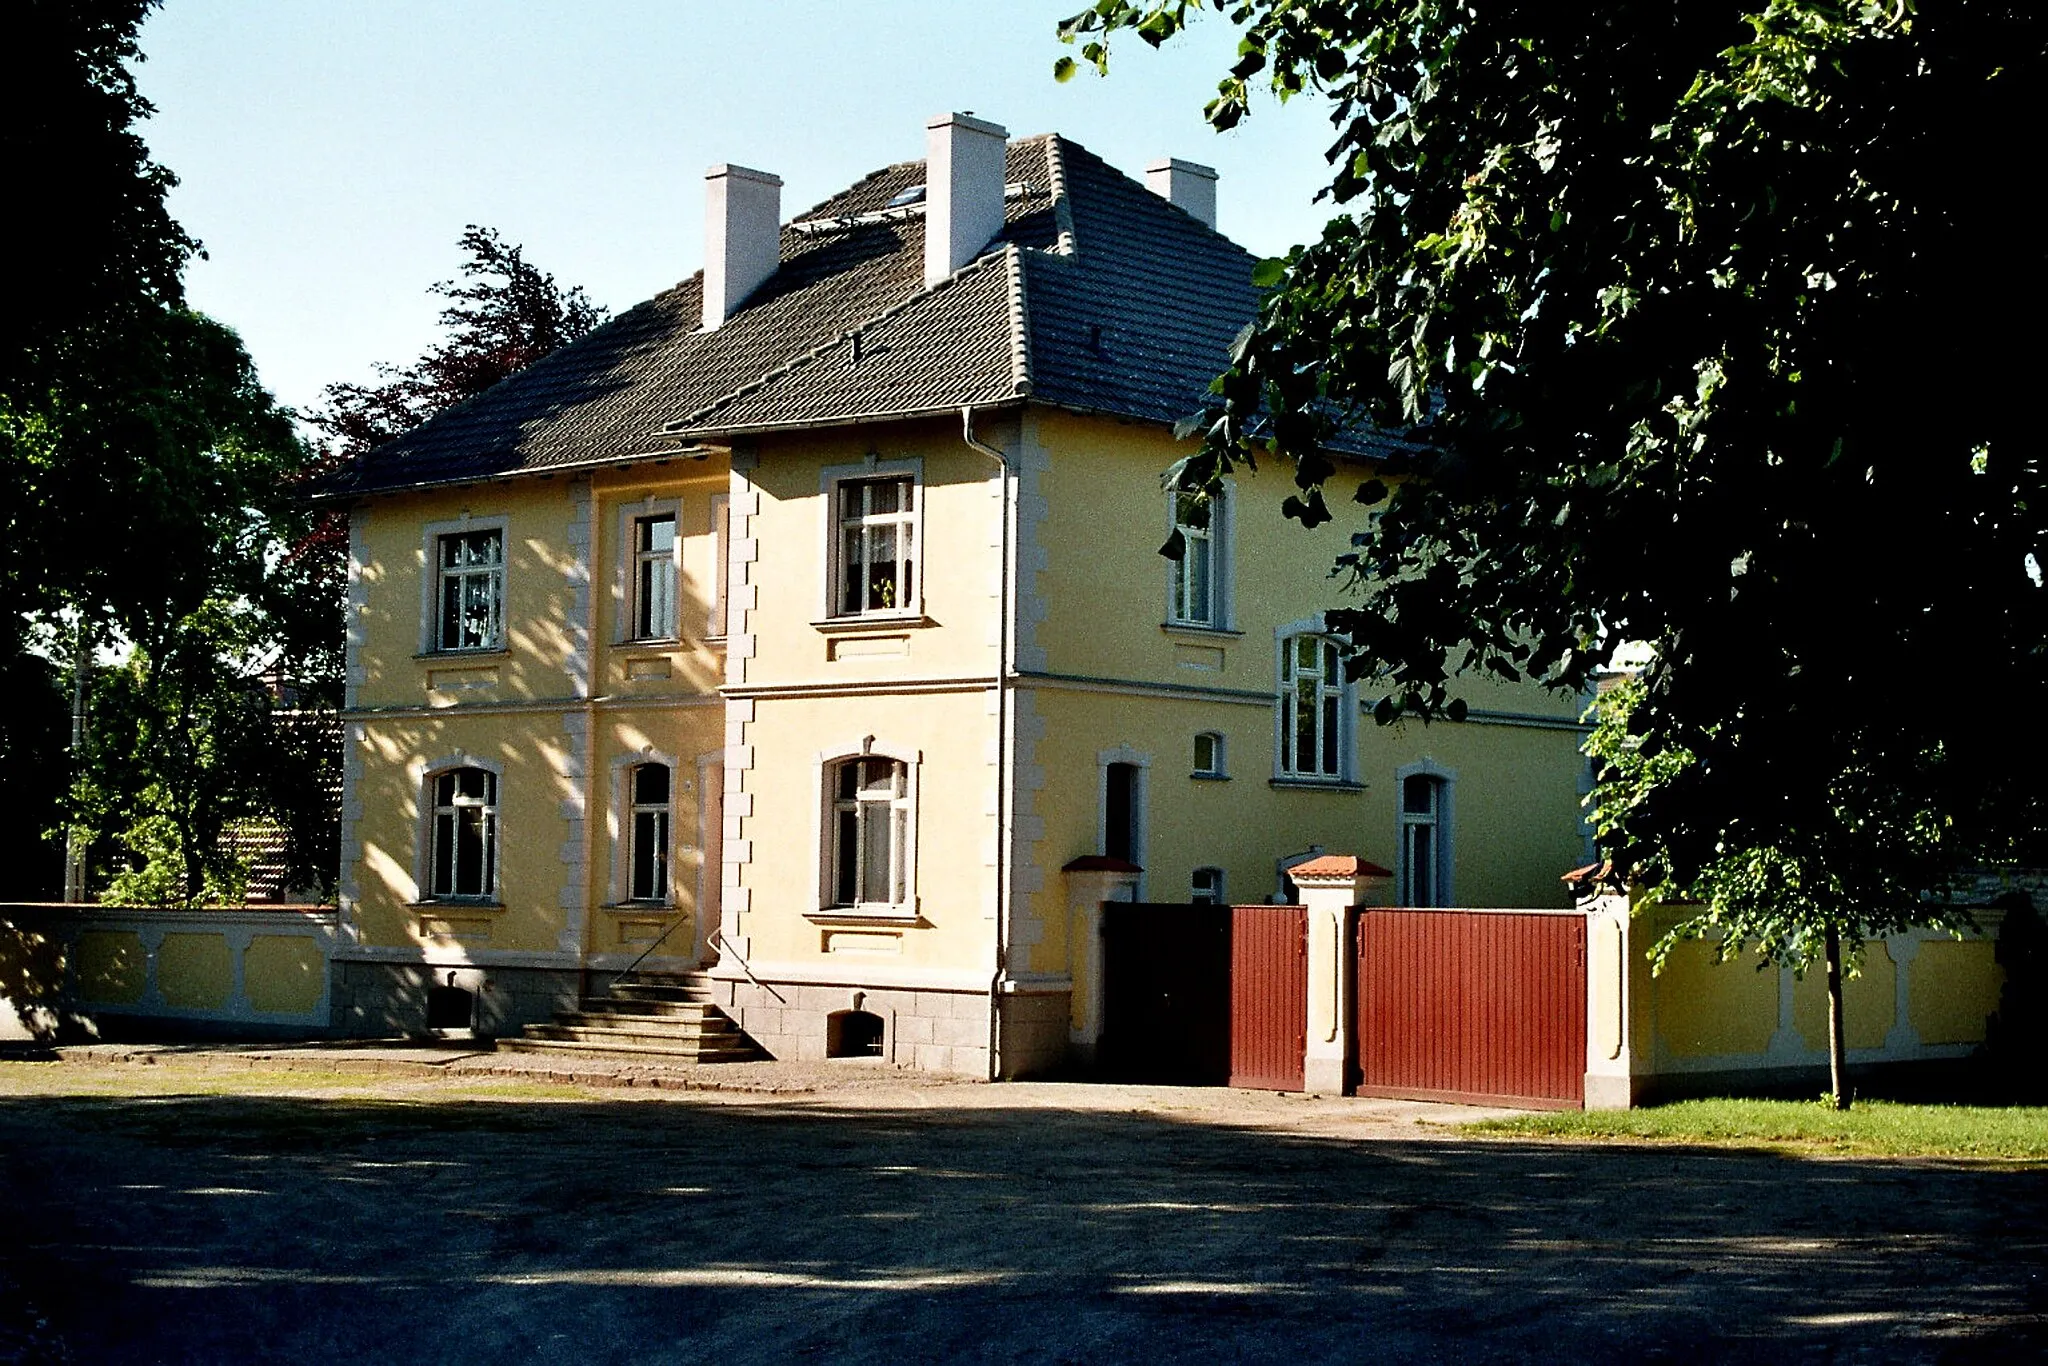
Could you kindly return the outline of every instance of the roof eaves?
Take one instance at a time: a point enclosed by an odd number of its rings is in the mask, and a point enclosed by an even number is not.
[[[980,412],[1018,407],[1030,400],[1024,394],[977,403],[950,402],[913,408],[874,409],[826,418],[806,418],[683,429],[673,428],[664,429],[666,434],[700,440],[791,431],[844,427],[884,421],[901,421],[957,414],[964,405]]]

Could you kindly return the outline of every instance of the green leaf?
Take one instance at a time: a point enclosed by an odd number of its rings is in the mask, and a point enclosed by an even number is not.
[[[1053,73],[1054,79],[1058,82],[1064,83],[1070,81],[1077,71],[1077,65],[1072,57],[1063,55],[1054,64]]]
[[[1390,492],[1387,487],[1380,479],[1374,478],[1361,482],[1354,495],[1354,502],[1364,506],[1373,506],[1385,500]]]
[[[1271,288],[1280,284],[1285,278],[1289,264],[1286,258],[1272,257],[1259,260],[1254,266],[1252,274],[1252,283],[1256,288]]]
[[[1165,542],[1159,549],[1158,553],[1165,558],[1177,562],[1184,558],[1186,551],[1186,542],[1184,534],[1179,527],[1175,527]]]

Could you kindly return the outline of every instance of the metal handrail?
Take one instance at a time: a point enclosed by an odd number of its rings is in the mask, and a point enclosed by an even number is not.
[[[721,953],[730,953],[750,982],[786,1004],[786,999],[756,976],[744,957],[723,935],[722,929],[714,929],[708,941],[720,949]]]
[[[629,966],[613,978],[610,985],[614,987],[637,970],[642,962],[660,946],[672,932],[690,919],[688,915],[678,915],[642,952]]]

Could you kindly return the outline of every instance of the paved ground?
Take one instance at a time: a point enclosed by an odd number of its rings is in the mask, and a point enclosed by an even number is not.
[[[860,1066],[723,1068],[663,1076],[586,1064],[569,1086],[477,1054],[329,1050],[157,1052],[100,1048],[58,1063],[0,1062],[0,1362],[413,1360],[606,1362],[1503,1359],[2037,1360],[2048,1353],[2048,1170],[1953,1164],[1797,1159],[1767,1153],[1482,1141],[1439,1126],[1473,1112],[1414,1104],[1162,1088],[932,1083]],[[691,1080],[748,1090],[668,1090]]]

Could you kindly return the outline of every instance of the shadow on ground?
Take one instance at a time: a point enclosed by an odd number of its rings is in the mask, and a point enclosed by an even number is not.
[[[2048,1346],[2048,1171],[1661,1148],[1323,1139],[1147,1115],[774,1102],[384,1102],[200,1096],[0,1099],[0,1294],[40,1308],[49,1329],[16,1338],[15,1360],[214,1362],[252,1360],[558,1361],[1516,1359],[1557,1354],[1662,1359],[2035,1360]]]

